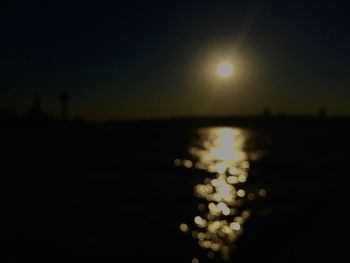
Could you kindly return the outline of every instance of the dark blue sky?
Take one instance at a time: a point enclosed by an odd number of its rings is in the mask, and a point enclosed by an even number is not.
[[[193,115],[219,115],[257,113],[269,105],[274,112],[309,113],[315,112],[322,107],[327,107],[332,114],[350,114],[349,100],[350,96],[350,54],[349,5],[344,1],[236,1],[232,0],[142,1],[12,1],[1,4],[1,58],[0,107],[14,109],[21,112],[29,108],[36,94],[42,95],[44,108],[56,115],[58,111],[57,93],[64,89],[71,93],[72,114],[94,119],[161,117]],[[231,80],[222,83],[209,72],[208,67],[215,66],[218,60],[232,57],[236,72]]]

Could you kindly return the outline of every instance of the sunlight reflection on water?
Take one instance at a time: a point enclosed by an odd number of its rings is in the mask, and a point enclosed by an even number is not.
[[[249,158],[244,148],[249,135],[247,131],[238,128],[224,127],[217,127],[213,128],[202,128],[197,131],[199,140],[189,151],[194,160],[175,160],[175,165],[202,170],[207,173],[208,177],[201,183],[194,186],[194,194],[200,201],[198,208],[198,215],[194,217],[193,223],[184,223],[180,225],[180,230],[186,233],[190,233],[198,242],[199,246],[206,250],[208,258],[212,258],[219,253],[224,260],[229,260],[232,252],[235,250],[235,242],[238,237],[243,234],[243,228],[244,224],[251,214],[251,210],[247,209],[244,205],[245,199],[251,200],[255,199],[255,193],[247,193],[244,186],[248,180],[249,162]]]

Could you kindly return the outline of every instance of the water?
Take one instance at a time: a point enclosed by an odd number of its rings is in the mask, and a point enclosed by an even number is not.
[[[249,129],[237,127],[189,127],[145,125],[112,127],[93,127],[59,133],[49,130],[38,132],[19,131],[1,137],[7,139],[2,142],[4,151],[2,173],[16,181],[7,184],[3,192],[3,219],[2,238],[13,261],[28,259],[45,262],[59,262],[66,258],[95,262],[105,262],[118,261],[123,258],[129,261],[178,262],[241,262],[263,260],[267,259],[271,262],[299,262],[303,260],[340,260],[347,254],[346,243],[341,242],[347,227],[347,193],[350,157],[348,151],[350,143],[345,131],[330,128],[326,130],[300,128],[288,129]]]
[[[344,226],[344,194],[341,184],[347,169],[343,165],[339,165],[339,159],[348,158],[345,145],[340,145],[344,140],[339,141],[329,136],[331,132],[323,134],[314,130],[285,130],[284,139],[281,131],[263,131],[233,127],[211,127],[197,129],[188,148],[189,157],[185,159],[175,159],[174,165],[196,171],[202,179],[192,183],[193,197],[197,202],[193,207],[194,212],[191,219],[180,224],[180,230],[191,237],[202,250],[193,256],[192,262],[256,260],[260,257],[254,253],[263,253],[269,255],[269,260],[286,260],[287,255],[292,255],[291,262],[298,258],[311,259],[319,248],[325,249],[317,255],[324,260],[337,258],[346,253],[343,245],[331,245],[331,240],[338,239]],[[328,220],[334,215],[340,225],[336,226]],[[331,211],[337,211],[335,216]],[[279,141],[283,137],[283,144]]]
[[[235,241],[244,231],[243,226],[246,220],[248,220],[252,212],[249,206],[249,201],[253,201],[258,197],[266,196],[266,190],[253,187],[248,183],[250,161],[261,158],[261,152],[246,149],[247,142],[252,134],[247,130],[229,127],[217,127],[213,128],[202,128],[197,130],[197,134],[193,141],[193,145],[188,149],[193,159],[189,160],[175,160],[175,165],[182,165],[187,168],[192,168],[204,171],[202,182],[194,186],[194,197],[198,199],[198,213],[190,224],[182,223],[179,228],[184,232],[191,234],[193,238],[197,240],[199,246],[207,251],[207,256],[211,259],[215,257],[215,253],[219,254],[225,261],[230,260],[232,252],[236,250]]]

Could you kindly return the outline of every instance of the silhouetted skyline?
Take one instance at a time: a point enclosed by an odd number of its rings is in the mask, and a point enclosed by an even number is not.
[[[343,1],[168,1],[129,1],[109,3],[78,0],[73,3],[69,1],[7,1],[1,11],[1,54],[0,107],[23,112],[29,109],[38,93],[42,96],[42,109],[57,116],[61,114],[57,94],[64,89],[71,94],[70,109],[71,117],[83,116],[89,119],[117,119],[183,116],[242,114],[259,113],[267,106],[272,112],[313,113],[324,107],[331,114],[350,114],[348,99],[350,95],[349,78],[350,41],[347,12],[349,5]],[[216,61],[231,56],[236,71],[231,80],[223,84],[212,78],[206,69]]]

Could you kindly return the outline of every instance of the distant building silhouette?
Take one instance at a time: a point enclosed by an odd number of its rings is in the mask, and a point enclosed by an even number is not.
[[[27,115],[28,118],[34,121],[41,121],[43,118],[45,114],[42,109],[42,101],[40,96],[38,95],[37,95],[34,100],[34,102],[32,106],[28,111],[26,115]]]
[[[321,108],[318,112],[318,117],[322,119],[327,118],[327,110],[325,108]]]
[[[266,117],[270,117],[271,115],[271,111],[269,107],[266,107],[263,111],[263,116]]]
[[[0,109],[0,125],[9,124],[9,123],[13,123],[19,120],[19,117],[17,113],[13,111],[5,109]]]
[[[67,121],[68,119],[68,101],[70,97],[68,92],[64,91],[60,93],[59,96],[58,96],[61,103],[61,117],[63,121]]]

